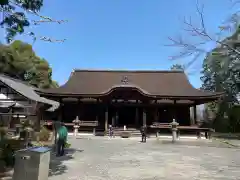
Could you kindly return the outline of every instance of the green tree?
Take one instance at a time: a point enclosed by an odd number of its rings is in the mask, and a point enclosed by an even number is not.
[[[176,64],[172,65],[170,69],[172,70],[176,70],[185,71],[185,66],[180,64]]]
[[[210,111],[214,112],[216,116],[214,123],[214,127],[219,131],[234,131],[238,128],[233,128],[233,124],[235,123],[239,124],[239,119],[236,119],[236,116],[232,115],[234,106],[239,103],[237,99],[237,96],[239,92],[239,84],[238,84],[240,76],[240,71],[239,60],[234,56],[230,56],[228,50],[225,49],[221,47],[215,48],[212,52],[208,54],[203,63],[203,67],[201,80],[203,81],[202,89],[209,91],[216,92],[225,92],[225,96],[221,102],[217,102],[209,103],[206,108]]]
[[[39,88],[44,88],[57,87],[57,83],[56,82],[52,80],[52,70],[48,63],[45,59],[38,57],[33,50],[31,45],[20,41],[15,41],[9,45],[0,45],[0,72],[27,82],[32,85]]]
[[[52,88],[58,88],[59,86],[58,82],[54,80],[52,80],[51,87]]]
[[[43,0],[0,0],[0,13],[1,11],[3,15],[3,19],[0,22],[1,26],[6,28],[7,34],[6,38],[7,42],[11,42],[16,35],[19,34],[25,34],[30,36],[33,37],[34,41],[38,38],[45,41],[49,41],[51,42],[55,41],[62,42],[66,40],[54,40],[50,38],[43,36],[38,36],[33,32],[25,32],[26,27],[28,27],[34,25],[38,25],[43,22],[56,22],[60,24],[66,21],[62,20],[53,20],[52,18],[40,15],[39,13],[41,9],[43,6]],[[28,14],[30,14],[38,17],[41,20],[33,20],[29,19]]]

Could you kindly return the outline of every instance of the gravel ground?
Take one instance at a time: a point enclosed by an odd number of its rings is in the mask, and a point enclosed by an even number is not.
[[[114,139],[100,138],[82,138],[76,139],[72,138],[69,140],[72,145],[66,156],[52,159],[50,167],[51,171],[50,172],[49,180],[170,180],[174,179],[183,180],[233,180],[240,179],[240,149],[230,147],[226,144],[218,141],[198,140],[182,140],[175,144],[172,144],[170,140],[157,140],[154,138],[145,143],[140,143],[138,139],[122,139],[118,138]]]

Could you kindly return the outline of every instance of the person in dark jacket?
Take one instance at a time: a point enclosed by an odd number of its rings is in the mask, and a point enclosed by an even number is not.
[[[109,125],[109,136],[110,138],[114,137],[114,135],[113,126],[111,125]]]
[[[147,129],[146,125],[145,125],[141,127],[141,130],[142,142],[146,142],[147,130]]]

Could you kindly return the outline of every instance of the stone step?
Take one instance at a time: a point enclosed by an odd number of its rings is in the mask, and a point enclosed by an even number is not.
[[[140,131],[112,131],[115,133],[121,133],[125,132],[132,133],[140,133]],[[108,133],[109,133],[109,132],[108,131]]]
[[[140,131],[138,129],[134,128],[127,128],[125,131]],[[114,131],[124,131],[124,130],[124,128],[114,128],[113,127]]]
[[[138,131],[115,131],[112,133],[116,134],[120,134],[126,132],[126,133],[137,134],[142,134]],[[109,133],[108,131],[107,133]]]
[[[126,129],[128,130],[125,130],[127,132],[140,132],[140,130],[136,130],[132,129],[133,130]],[[118,130],[120,129],[115,130],[114,128],[114,132],[124,132],[125,131],[124,130]]]
[[[137,134],[141,135],[141,133],[139,132],[126,132],[132,134]],[[125,132],[114,132],[115,136],[117,134],[121,134]],[[106,133],[109,134],[109,133],[110,132]]]
[[[141,135],[140,131],[135,129],[128,129],[124,131],[123,129],[114,129],[114,136],[121,136],[123,132],[124,133],[125,132],[130,133],[133,138],[133,136],[136,137],[140,137]],[[107,135],[109,135],[109,132],[107,132]]]

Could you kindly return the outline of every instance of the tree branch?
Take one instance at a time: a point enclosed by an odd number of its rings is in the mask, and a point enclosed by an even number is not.
[[[186,56],[190,56],[194,54],[198,54],[207,53],[208,51],[202,47],[204,45],[210,42],[214,42],[220,45],[221,47],[226,48],[231,51],[235,53],[239,56],[240,56],[240,51],[232,46],[228,41],[222,40],[217,39],[209,34],[207,31],[204,19],[204,7],[203,5],[199,6],[199,1],[197,0],[196,3],[196,11],[200,21],[200,23],[199,27],[195,26],[192,22],[192,20],[190,16],[188,20],[185,17],[183,22],[185,27],[184,30],[191,37],[195,38],[199,38],[198,41],[200,42],[196,43],[189,43],[183,40],[183,38],[177,39],[176,39],[169,37],[168,38],[172,43],[173,44],[167,46],[171,46],[178,47],[182,48],[177,56],[172,56],[176,59],[177,58],[182,58]],[[223,30],[224,28],[223,26],[221,30]]]
[[[4,15],[2,23],[2,25],[12,26],[12,24],[10,25],[6,23],[5,25],[4,20],[4,18],[10,16],[11,16],[14,18],[22,20],[24,17],[29,23],[29,21],[32,22],[32,25],[39,25],[42,23],[56,23],[61,24],[69,21],[65,20],[55,20],[49,17],[41,15],[39,12],[24,8],[23,4],[24,4],[23,2],[19,1],[17,2],[13,0],[9,0],[7,5],[5,6],[0,7],[0,11],[2,11]],[[32,32],[27,33],[19,32],[17,28],[16,30],[15,27],[9,27],[9,30],[10,28],[12,32],[31,36],[34,40],[34,42],[38,39],[45,41],[52,42],[65,42],[66,40],[67,39],[58,40],[43,36],[36,37],[34,33]],[[36,16],[40,18],[40,20],[30,20],[24,15],[27,13],[29,13]],[[26,12],[23,16],[17,12],[15,12],[14,7],[17,7]],[[11,41],[12,39],[10,36],[9,40]]]
[[[31,21],[35,24],[33,25],[39,25],[41,23],[49,23],[54,22],[60,24],[61,24],[69,21],[65,20],[47,20],[41,19],[43,20],[33,20]]]
[[[52,18],[45,16],[44,16],[40,14],[36,11],[33,11],[29,9],[24,9],[21,4],[15,2],[11,0],[9,0],[10,3],[16,6],[17,6],[17,7],[22,9],[28,13],[32,14],[41,18],[42,19],[47,20],[51,22],[59,22],[57,20],[53,20]]]
[[[59,39],[61,40],[50,38],[51,37],[41,36],[37,36],[32,32],[28,32],[30,33],[25,33],[25,35],[31,36],[33,39],[33,43],[38,39],[42,40],[43,41],[50,42],[54,43],[52,42],[57,42],[62,43],[66,41],[66,39]]]
[[[231,4],[232,2],[232,7],[236,6],[239,2],[240,4],[240,0],[230,0]]]

